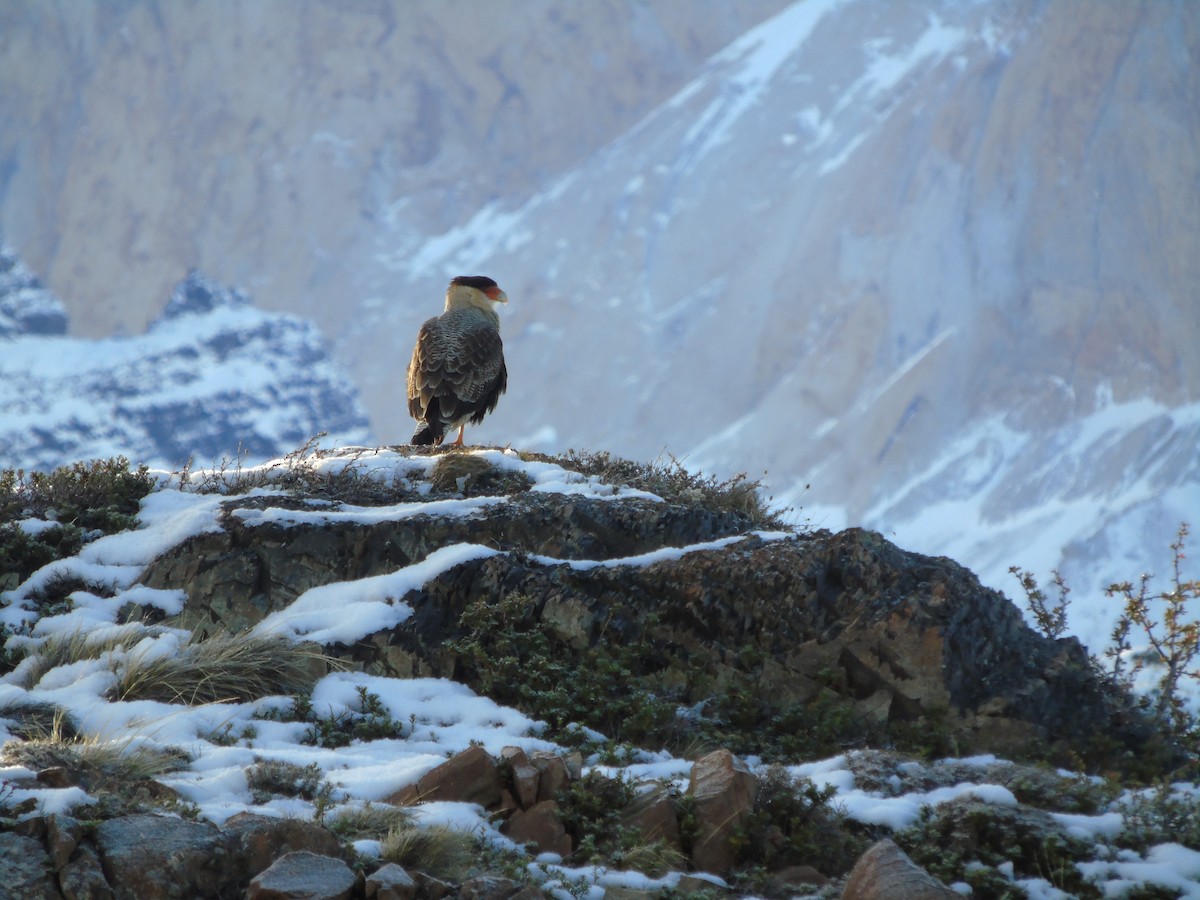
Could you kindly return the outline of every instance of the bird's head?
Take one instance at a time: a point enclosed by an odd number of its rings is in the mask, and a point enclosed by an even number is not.
[[[507,303],[507,296],[494,280],[485,276],[458,276],[452,279],[447,289],[446,300],[446,309],[468,306],[494,312],[494,303]]]

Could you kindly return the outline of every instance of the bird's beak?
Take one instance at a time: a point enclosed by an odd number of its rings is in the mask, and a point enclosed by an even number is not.
[[[498,287],[491,287],[486,292],[486,294],[491,301],[502,303],[507,303],[507,297],[505,292]]]

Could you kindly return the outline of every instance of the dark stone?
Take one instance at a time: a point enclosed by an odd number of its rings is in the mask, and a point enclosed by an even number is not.
[[[0,881],[0,900],[62,900],[63,896],[52,873],[51,860],[39,840],[8,832],[0,834],[0,872],[4,873]]]
[[[301,851],[286,854],[275,861],[270,867],[253,879],[246,893],[247,900],[349,900],[355,884],[355,874],[341,859]]]
[[[197,896],[218,896],[229,889],[237,878],[229,852],[219,830],[211,823],[192,822],[168,816],[137,815],[102,822],[97,828],[95,838],[105,872],[118,900],[188,900]]]

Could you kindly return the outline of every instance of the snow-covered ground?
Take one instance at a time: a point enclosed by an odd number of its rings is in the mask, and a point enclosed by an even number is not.
[[[117,610],[130,603],[176,613],[184,607],[184,592],[155,590],[136,584],[140,572],[155,556],[190,536],[216,530],[220,504],[231,496],[193,492],[163,472],[161,488],[143,499],[140,528],[91,541],[77,556],[50,564],[0,599],[0,622],[18,633],[9,642],[29,650],[51,637],[85,633],[98,642],[120,633],[137,640],[125,649],[46,671],[34,685],[26,685],[31,659],[0,679],[0,740],[11,739],[3,712],[30,703],[53,704],[67,711],[85,735],[120,746],[183,749],[192,759],[184,770],[160,778],[217,824],[242,811],[310,818],[315,804],[299,798],[275,798],[256,804],[247,783],[246,768],[263,759],[318,766],[335,791],[329,817],[384,798],[416,780],[451,754],[478,743],[495,755],[505,746],[555,750],[541,723],[446,679],[399,679],[336,671],[318,681],[311,697],[315,710],[335,716],[357,711],[362,688],[378,696],[394,720],[412,723],[405,737],[358,741],[334,750],[303,743],[306,724],[257,717],[288,702],[279,696],[246,703],[212,703],[195,706],[152,701],[110,701],[104,696],[129,658],[173,653],[189,635],[183,629],[118,623]],[[312,589],[259,624],[258,631],[321,642],[347,641],[403,621],[412,612],[401,600],[405,592],[461,561],[497,551],[460,543],[391,574]],[[1153,847],[1143,856],[1101,850],[1104,840],[1121,830],[1120,805],[1098,815],[1058,817],[1074,834],[1098,842],[1097,857],[1088,875],[1113,895],[1135,884],[1173,885],[1184,897],[1200,898],[1200,854],[1172,843]],[[1017,802],[1006,788],[971,779],[947,787],[890,797],[856,785],[849,755],[824,760],[796,762],[789,771],[836,789],[836,800],[853,820],[897,830],[915,822],[923,808],[966,794],[999,806]],[[479,498],[371,508],[337,507],[313,500],[308,510],[271,508],[268,498],[281,493],[267,480],[251,492],[269,502],[240,513],[247,524],[359,520],[366,522],[431,510],[470,518],[494,499]],[[316,471],[333,475],[351,465],[384,483],[426,483],[435,459],[371,450],[310,460]],[[476,451],[493,464],[522,471],[539,491],[583,494],[601,498],[645,493],[612,487],[546,462],[524,462],[512,451]],[[668,887],[678,883],[680,872],[656,878],[592,866],[576,867],[550,854],[528,861],[538,878],[549,883],[583,880],[591,884],[589,897],[600,898],[607,886]],[[516,851],[476,805],[440,802],[417,807],[419,823],[447,825]],[[114,589],[109,599],[76,590],[70,611],[40,617],[28,596],[55,574],[74,573]],[[686,788],[691,762],[648,750],[622,767],[599,767],[641,779],[666,779]],[[16,789],[12,802],[36,797],[39,814],[84,808],[91,800],[80,787]],[[1067,895],[1039,879],[1022,879],[1017,883],[1037,900],[1056,900]],[[646,564],[669,555],[680,556],[701,547],[684,547],[595,565]],[[0,781],[35,774],[19,766],[0,767]],[[279,459],[245,475],[287,470],[288,463]],[[379,854],[379,842],[359,841],[356,849],[367,856]],[[990,756],[960,762],[982,767],[1002,762]],[[26,520],[21,526],[33,531],[47,524]],[[215,735],[243,735],[234,741],[216,740]]]

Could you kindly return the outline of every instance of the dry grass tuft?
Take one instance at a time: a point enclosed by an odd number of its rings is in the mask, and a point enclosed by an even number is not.
[[[343,841],[368,840],[378,840],[391,833],[413,828],[413,816],[409,808],[385,804],[373,804],[368,802],[361,807],[342,810],[326,820],[325,826]]]
[[[118,700],[145,699],[192,705],[220,702],[246,702],[273,695],[307,693],[321,674],[337,662],[309,645],[297,644],[283,637],[242,633],[235,635],[220,634],[186,643],[173,655],[134,654],[125,660],[114,693]]]
[[[472,836],[443,826],[423,828],[410,825],[402,825],[389,831],[381,844],[381,857],[384,861],[415,869],[437,877],[459,881],[474,863],[476,858],[475,840]]]
[[[102,639],[97,639],[85,632],[79,630],[63,635],[52,635],[29,654],[33,660],[23,673],[27,687],[35,687],[44,675],[55,668],[87,660],[99,659],[108,652],[127,650],[151,632],[114,634]]]
[[[163,749],[134,743],[133,737],[115,741],[75,733],[62,713],[56,715],[48,731],[33,734],[25,740],[7,742],[0,751],[4,759],[37,771],[59,767],[65,770],[88,790],[119,792],[133,782],[144,781],[184,767],[190,759],[183,751],[173,748]]]

